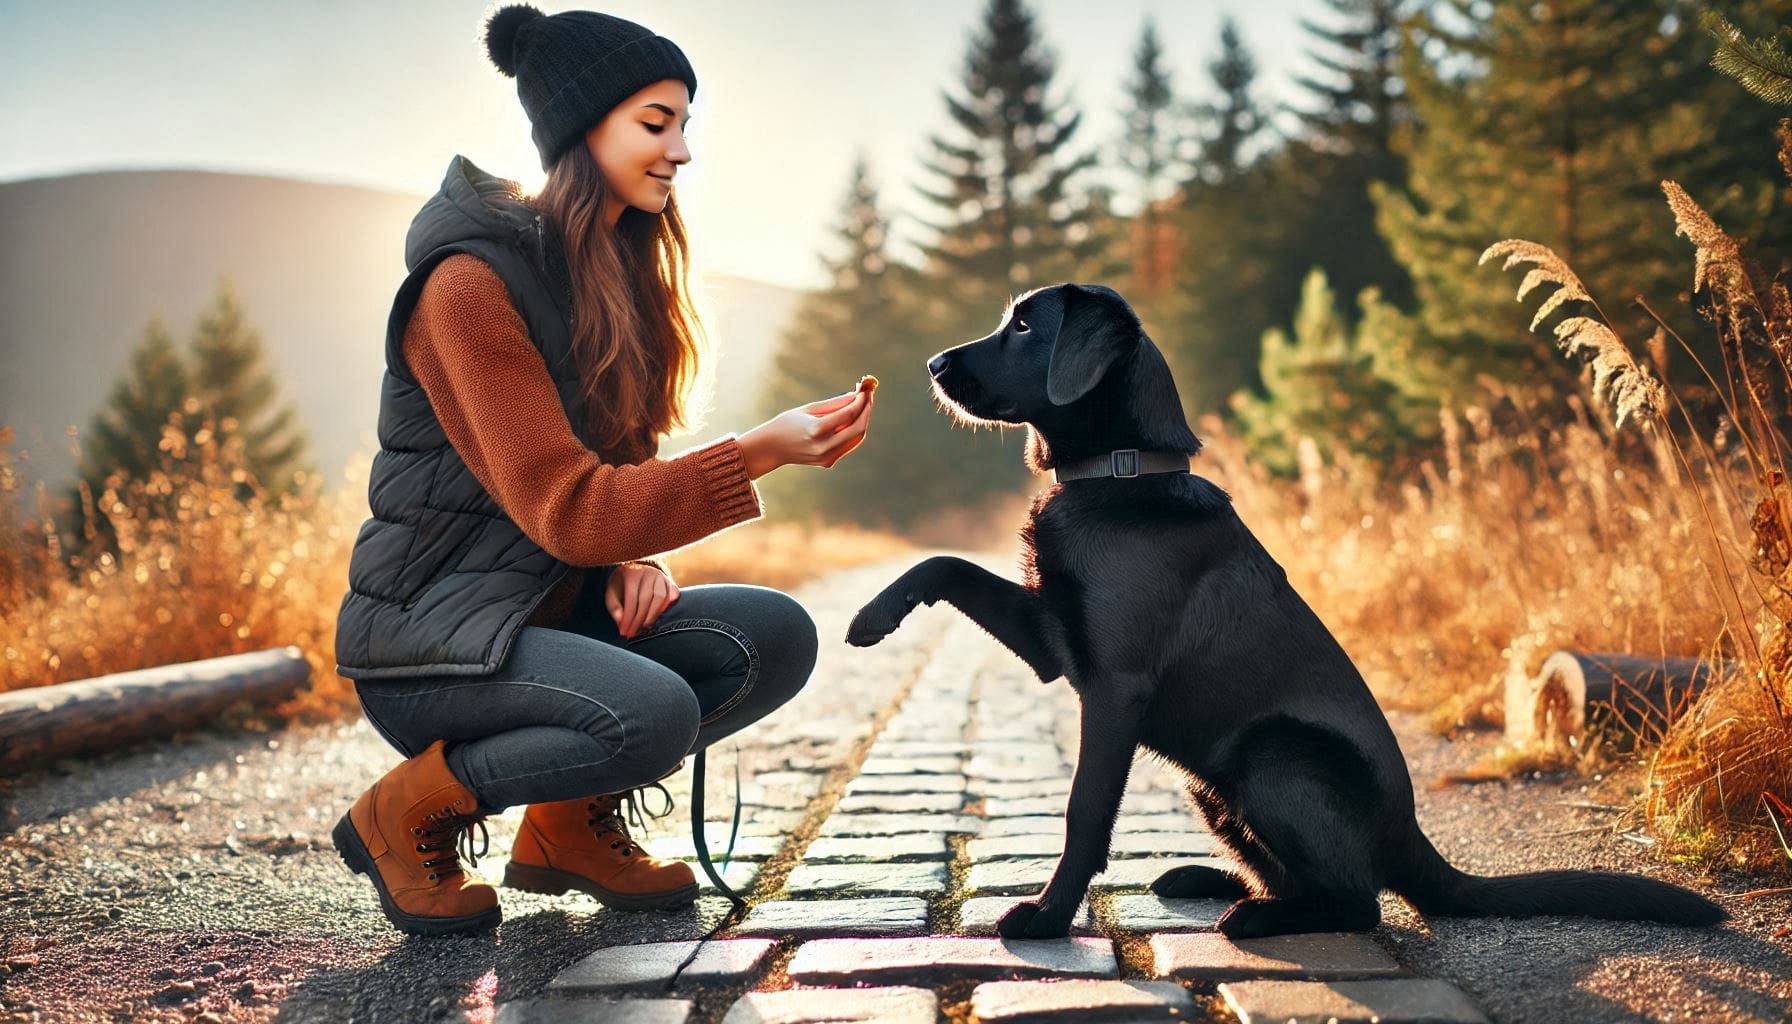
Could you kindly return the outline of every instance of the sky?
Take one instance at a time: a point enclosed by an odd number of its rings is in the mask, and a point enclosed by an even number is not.
[[[0,152],[0,182],[97,170],[186,168],[267,174],[430,195],[456,153],[533,191],[545,178],[514,85],[489,62],[481,39],[491,0],[265,2],[0,0]],[[855,156],[867,157],[893,224],[899,257],[926,233],[911,217],[928,207],[914,192],[930,178],[921,168],[931,132],[955,138],[941,95],[957,91],[966,48],[984,7],[984,0],[615,0],[596,9],[638,22],[679,43],[698,73],[689,138],[694,160],[679,173],[679,194],[699,268],[803,289],[826,283],[819,257],[838,222]],[[1144,18],[1154,18],[1179,95],[1200,97],[1223,15],[1232,14],[1259,64],[1259,97],[1267,104],[1301,101],[1292,77],[1304,70],[1309,42],[1297,19],[1327,20],[1322,0],[1031,0],[1044,40],[1057,59],[1057,95],[1085,113],[1074,143],[1111,156],[1122,126],[1123,89]],[[573,7],[537,1],[549,15]]]

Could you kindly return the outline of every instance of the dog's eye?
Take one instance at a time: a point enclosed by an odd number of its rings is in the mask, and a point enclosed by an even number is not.
[[[1024,321],[1016,320],[1013,324],[1015,332],[1019,334],[1030,333],[1030,328]]]

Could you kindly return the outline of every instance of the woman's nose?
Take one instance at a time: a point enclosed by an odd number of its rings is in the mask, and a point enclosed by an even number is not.
[[[668,147],[666,157],[670,162],[676,165],[682,165],[691,161],[691,154],[687,144],[681,136]]]

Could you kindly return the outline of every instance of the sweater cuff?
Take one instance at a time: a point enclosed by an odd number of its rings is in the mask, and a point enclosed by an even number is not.
[[[718,529],[759,518],[764,514],[763,505],[746,467],[744,456],[736,434],[728,433],[710,444],[694,449],[693,453],[711,484],[710,495],[718,517],[722,521]]]

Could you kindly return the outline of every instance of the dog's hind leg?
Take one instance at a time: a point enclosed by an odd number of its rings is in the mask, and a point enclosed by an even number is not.
[[[917,605],[947,600],[1029,665],[1042,681],[1050,681],[1065,674],[1047,637],[1057,635],[1057,622],[1036,593],[959,557],[936,556],[923,560],[892,582],[856,614],[848,629],[847,641],[854,646],[872,646],[893,631]]]
[[[1150,884],[1151,892],[1163,898],[1204,898],[1241,900],[1251,895],[1248,885],[1236,874],[1218,868],[1201,865],[1183,865],[1166,871]]]
[[[1068,799],[1065,848],[1052,877],[1038,899],[1013,906],[998,922],[998,933],[1005,938],[1055,938],[1065,936],[1095,874],[1106,867],[1114,822],[1120,806],[1151,691],[1147,681],[1108,677],[1084,690],[1081,718],[1081,745]]]
[[[1366,766],[1352,749],[1304,724],[1296,722],[1287,732],[1272,724],[1240,745],[1240,773],[1233,811],[1248,827],[1262,856],[1267,897],[1240,900],[1221,918],[1217,929],[1233,939],[1303,932],[1370,930],[1380,922],[1380,910],[1370,834],[1375,796]]]

